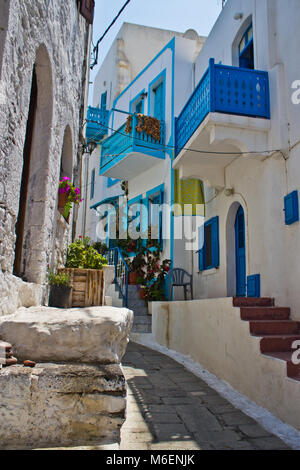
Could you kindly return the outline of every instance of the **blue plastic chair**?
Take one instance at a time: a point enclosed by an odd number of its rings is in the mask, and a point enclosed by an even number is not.
[[[169,278],[169,301],[172,299],[173,287],[180,286],[184,287],[184,299],[187,300],[187,288],[189,285],[191,294],[191,298],[193,301],[193,276],[183,269],[179,268],[175,268],[170,270],[168,274]]]

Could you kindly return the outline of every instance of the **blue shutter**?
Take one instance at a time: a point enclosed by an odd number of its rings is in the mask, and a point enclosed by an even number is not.
[[[285,224],[288,225],[292,224],[295,222],[299,221],[299,210],[298,195],[298,191],[294,191],[284,197]]]
[[[258,274],[256,275],[252,275],[247,277],[247,297],[260,297],[260,275]]]
[[[156,119],[162,120],[163,118],[163,83],[162,83],[154,90],[155,94],[154,113],[154,117],[158,118]]]
[[[217,216],[211,220],[212,232],[212,266],[215,267],[219,267],[219,217]]]
[[[204,237],[204,225],[203,225],[199,227],[198,232],[198,237],[199,245],[200,249],[199,249],[198,253],[199,259],[198,257],[199,265],[199,271],[203,271],[205,267],[204,264],[204,246],[205,242]]]
[[[101,94],[101,109],[106,109],[107,101],[107,92],[105,92]]]

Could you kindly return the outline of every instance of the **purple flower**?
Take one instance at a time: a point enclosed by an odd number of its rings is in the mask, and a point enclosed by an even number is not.
[[[78,196],[80,194],[80,190],[77,186],[75,189],[75,192]]]
[[[62,181],[69,181],[70,179],[70,178],[66,176],[62,178]]]

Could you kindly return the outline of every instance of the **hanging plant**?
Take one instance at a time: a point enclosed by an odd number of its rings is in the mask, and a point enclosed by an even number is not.
[[[78,204],[82,201],[80,189],[72,184],[69,177],[63,177],[59,184],[59,209],[65,219],[67,219],[71,210],[72,204]]]
[[[127,118],[126,126],[125,131],[127,134],[131,134],[132,132],[132,117],[130,114]]]

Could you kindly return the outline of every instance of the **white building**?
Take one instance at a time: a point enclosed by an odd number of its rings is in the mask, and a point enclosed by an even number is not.
[[[176,157],[172,166],[179,171],[180,178],[200,178],[205,184],[205,224],[200,237],[199,252],[194,255],[194,288],[197,300],[190,302],[156,303],[153,308],[153,335],[160,344],[191,357],[214,374],[286,422],[300,429],[300,367],[292,349],[298,347],[300,310],[299,282],[300,268],[297,263],[297,256],[300,251],[299,196],[300,155],[299,136],[300,119],[299,86],[300,68],[298,58],[300,3],[296,0],[228,0],[206,41],[195,63],[195,81],[197,85],[176,120]]]
[[[154,98],[155,78],[164,85],[160,88],[164,90],[164,111],[165,129],[167,142],[174,138],[173,119],[174,107],[173,103],[174,87],[176,86],[181,90],[176,95],[175,105],[178,113],[191,92],[193,85],[193,64],[205,40],[192,29],[182,33],[127,23],[124,23],[120,30],[100,68],[95,80],[93,100],[93,108],[89,110],[88,118],[95,119],[101,118],[103,123],[109,119],[108,126],[108,136],[116,130],[125,122],[127,115],[112,110],[114,108],[133,113],[141,106],[144,113],[153,115],[154,109]],[[87,190],[85,196],[86,200],[81,212],[82,221],[77,225],[77,235],[89,235],[93,240],[97,240],[96,227],[100,217],[90,207],[109,198],[123,193],[121,188],[120,181],[129,180],[129,199],[133,199],[151,189],[164,183],[161,172],[165,173],[167,197],[170,198],[171,150],[167,159],[148,158],[149,167],[154,160],[155,168],[143,176],[150,182],[143,187],[141,179],[141,173],[145,172],[147,168],[141,168],[139,173],[132,171],[128,173],[111,171],[110,176],[100,169],[100,155],[101,149],[100,144],[90,158],[86,160],[84,169],[85,173],[84,179]],[[104,126],[87,123],[87,135],[89,139],[100,140],[107,132]],[[183,40],[177,42],[177,48],[171,40],[175,37]],[[149,94],[142,99],[141,95],[142,90]],[[172,85],[173,76],[177,76],[177,82]],[[179,73],[181,61],[185,67]],[[171,69],[176,61],[176,73]],[[139,188],[135,183],[139,180]],[[165,72],[158,77],[161,71]],[[126,157],[123,163],[128,162]],[[83,215],[86,208],[86,216]]]

